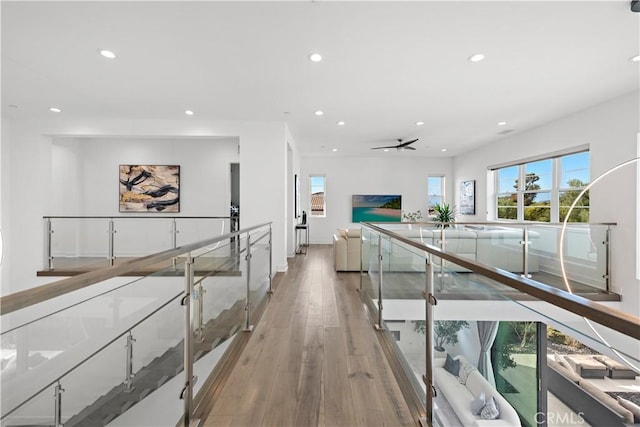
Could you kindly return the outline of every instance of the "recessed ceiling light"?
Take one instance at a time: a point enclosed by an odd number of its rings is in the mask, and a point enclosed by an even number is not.
[[[333,152],[337,152],[339,150],[337,148],[333,148],[332,150]]]
[[[318,116],[322,116],[324,114],[323,111],[317,110],[319,111],[315,111],[315,115]]]
[[[185,114],[190,116],[194,115],[194,112],[191,110],[185,110],[184,114],[185,112]]]
[[[310,61],[315,62],[319,62],[322,60],[322,56],[318,53],[313,53],[308,56],[308,57]]]
[[[389,149],[385,149],[382,151],[387,152],[389,151]]]
[[[633,62],[640,62],[640,54],[637,55],[629,59]]]
[[[337,124],[339,126],[344,126],[345,124],[345,122],[343,121],[338,121]]]
[[[445,152],[448,150],[446,148],[442,148],[441,151],[441,152]]]
[[[112,51],[105,49],[98,49],[98,52],[104,57],[110,59],[115,59],[116,57],[115,53]]]
[[[51,107],[50,106],[49,111],[56,113],[59,113],[63,111],[59,108],[55,107]]]
[[[417,126],[423,126],[424,124],[424,122],[423,121],[419,121],[415,123]]]
[[[478,53],[473,55],[468,58],[468,61],[473,62],[478,62],[482,61],[485,57],[485,55],[481,53]]]
[[[498,122],[497,125],[500,126],[504,126],[508,123],[504,121],[500,121],[502,122]]]

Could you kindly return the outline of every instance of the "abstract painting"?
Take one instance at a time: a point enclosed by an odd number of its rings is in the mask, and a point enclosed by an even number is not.
[[[470,181],[462,181],[460,185],[460,198],[459,213],[465,215],[475,215],[475,179]]]
[[[367,222],[401,222],[401,195],[352,195],[352,223]]]
[[[180,212],[180,166],[174,165],[119,165],[119,212],[152,212],[175,213]]]

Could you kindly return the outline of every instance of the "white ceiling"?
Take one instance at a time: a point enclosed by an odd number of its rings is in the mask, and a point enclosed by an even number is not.
[[[519,132],[639,88],[639,63],[628,60],[640,52],[640,14],[630,12],[629,1],[524,1],[308,2],[2,2],[2,115],[11,118],[50,118],[49,106],[60,106],[63,117],[90,117],[179,120],[220,119],[256,121],[286,121],[302,154],[330,153],[335,146],[339,155],[397,155],[452,156],[499,138],[498,132],[509,128]],[[413,152],[385,153],[368,149],[392,143],[398,138],[421,138]],[[96,53],[98,48],[110,48],[119,56],[110,62]],[[486,55],[484,62],[472,63],[466,59],[478,51]],[[323,54],[324,61],[314,64],[306,57],[314,51]],[[195,117],[184,116],[184,109],[194,110]],[[321,118],[314,115],[316,109],[325,111]],[[506,121],[508,126],[498,127],[498,121]]]

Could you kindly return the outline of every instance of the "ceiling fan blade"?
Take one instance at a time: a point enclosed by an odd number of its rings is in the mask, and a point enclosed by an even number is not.
[[[378,147],[370,148],[373,150],[382,149],[386,149],[397,148],[397,146],[386,146],[382,147]]]
[[[416,148],[412,147],[403,147],[404,150],[416,150]]]
[[[408,148],[407,146],[413,143],[414,143],[420,139],[417,138],[400,144],[397,146],[400,147]]]

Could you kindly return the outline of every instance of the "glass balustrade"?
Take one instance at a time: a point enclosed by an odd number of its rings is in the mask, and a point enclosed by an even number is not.
[[[51,217],[44,217],[47,254],[45,256],[45,269],[68,269],[82,267],[86,269],[102,265],[111,265],[117,260],[126,260],[151,254],[159,251],[173,248],[201,240],[206,237],[223,235],[230,232],[230,217],[152,217],[130,216],[106,217]]]
[[[193,407],[192,399],[205,380],[196,381],[197,372],[210,373],[223,353],[216,348],[227,345],[233,336],[251,322],[252,310],[264,300],[270,287],[271,267],[271,229],[268,223],[217,238],[212,238],[160,253],[128,265],[88,273],[33,289],[33,293],[60,294],[35,305],[18,295],[10,295],[0,299],[3,308],[0,356],[2,363],[1,377],[2,425],[105,425],[131,425],[131,413],[158,412],[167,416],[173,426],[182,416],[189,421]],[[162,400],[161,407],[145,408],[145,400],[156,391],[169,398]],[[149,274],[136,278],[118,276],[128,269],[139,272],[148,269]],[[80,289],[74,292],[56,291],[80,282]],[[193,378],[185,388],[185,378]]]
[[[544,422],[551,427],[570,423],[598,425],[625,424],[634,418],[615,399],[636,399],[640,393],[640,360],[637,319],[608,306],[604,306],[522,276],[522,271],[509,272],[478,264],[468,253],[464,240],[464,229],[435,230],[430,227],[420,233],[418,226],[394,228],[391,232],[363,224],[363,245],[373,249],[375,242],[380,242],[382,261],[369,256],[369,267],[361,277],[364,298],[372,313],[373,322],[388,335],[405,374],[417,397],[425,403],[425,416],[439,426],[466,425],[478,421],[486,404],[481,407],[478,415],[471,415],[471,402],[484,390],[486,400],[493,396],[501,409],[499,417],[513,425],[536,426]],[[606,242],[608,226],[582,226],[572,228],[565,242],[565,252],[579,259],[580,247],[599,231]],[[521,228],[509,230],[509,240],[523,239]],[[447,354],[457,369],[458,376],[447,372]],[[427,229],[437,234],[432,247],[425,238]],[[583,314],[596,318],[607,317],[609,326],[586,318]],[[491,237],[491,246],[505,244],[504,239]],[[435,386],[434,400],[425,401],[430,396],[428,384]],[[539,233],[542,241],[542,232],[533,227],[527,233]],[[539,247],[540,252],[552,249]],[[492,408],[484,412],[489,417]]]

